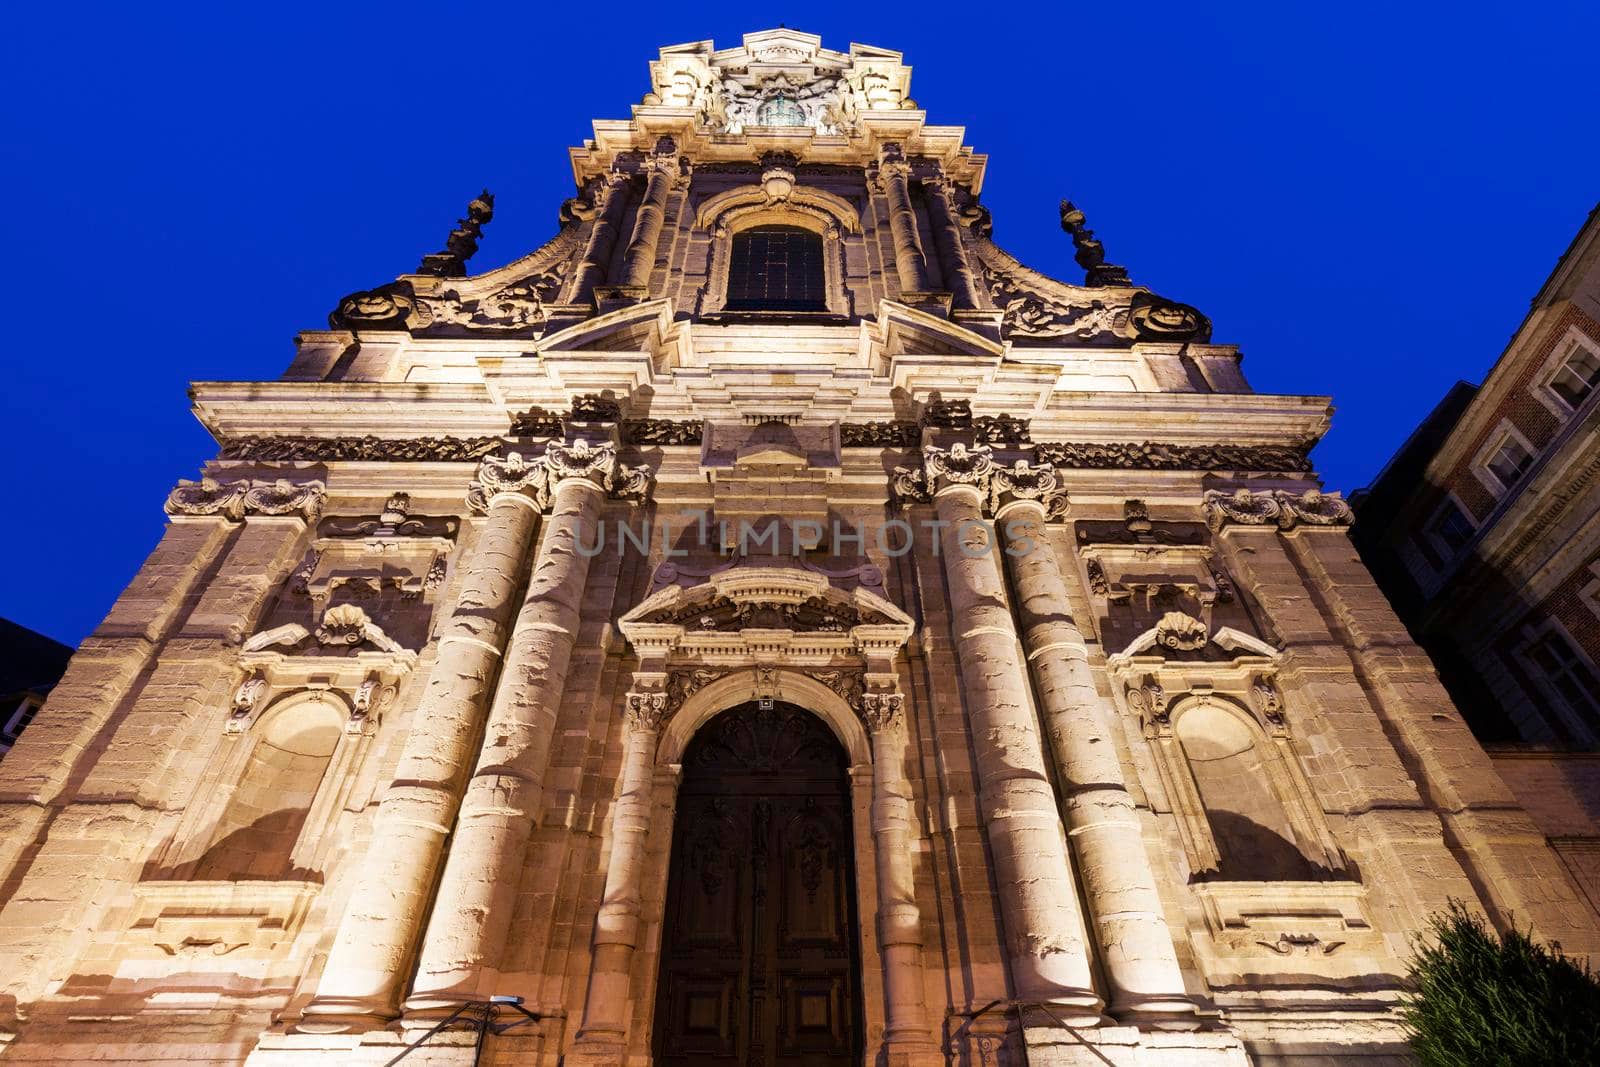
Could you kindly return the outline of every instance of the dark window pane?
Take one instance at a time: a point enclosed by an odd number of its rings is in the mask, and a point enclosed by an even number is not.
[[[1476,532],[1468,519],[1453,503],[1448,503],[1434,520],[1433,533],[1452,551],[1459,551]]]
[[[736,233],[732,240],[726,310],[826,311],[822,237],[799,227],[763,227]]]

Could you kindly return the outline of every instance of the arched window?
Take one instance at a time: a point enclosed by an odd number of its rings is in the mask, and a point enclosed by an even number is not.
[[[725,311],[826,311],[826,281],[823,258],[823,238],[816,233],[796,226],[764,226],[736,232],[732,237]]]

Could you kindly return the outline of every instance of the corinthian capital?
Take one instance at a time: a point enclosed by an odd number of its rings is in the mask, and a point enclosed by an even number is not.
[[[991,477],[989,493],[989,506],[995,514],[1008,504],[1025,501],[1037,502],[1042,508],[1047,521],[1058,522],[1066,517],[1069,507],[1068,495],[1054,468],[1048,464],[1030,465],[1025,459],[1017,459],[1010,468],[995,466]]]
[[[558,485],[569,480],[585,481],[597,486],[614,498],[638,502],[648,497],[650,474],[648,466],[631,466],[618,463],[616,447],[608,444],[593,445],[579,437],[569,444],[552,440],[542,456],[529,461],[515,451],[504,457],[485,457],[468,492],[468,504],[475,512],[484,513],[495,496],[506,492],[521,495],[531,500],[540,511],[549,508]]]
[[[903,177],[909,175],[910,167],[902,145],[896,142],[888,142],[881,145],[878,167],[880,174],[887,176],[893,175]]]
[[[469,488],[467,500],[472,510],[479,513],[486,513],[490,503],[495,496],[505,493],[522,495],[530,499],[542,510],[548,503],[548,469],[542,460],[527,461],[519,452],[510,452],[505,457],[487,456],[481,461],[474,480]]]
[[[668,716],[668,693],[664,691],[634,691],[626,694],[624,715],[626,723],[630,729],[641,729],[656,730]]]
[[[992,477],[996,468],[992,458],[992,449],[986,445],[968,446],[957,441],[947,449],[930,445],[922,448],[923,464],[921,468],[896,467],[891,478],[895,497],[904,505],[914,501],[927,500],[944,490],[956,486],[972,486],[987,502],[990,498]]]
[[[904,698],[902,694],[890,692],[868,692],[861,695],[859,711],[863,721],[871,732],[876,733],[883,730],[899,728],[904,722]]]

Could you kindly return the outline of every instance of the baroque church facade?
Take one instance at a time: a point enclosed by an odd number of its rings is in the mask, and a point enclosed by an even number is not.
[[[843,1065],[1294,1064],[1404,1061],[1396,1010],[1411,937],[1452,898],[1588,956],[1600,949],[1600,918],[1499,777],[1350,546],[1346,503],[1321,489],[1306,454],[1329,425],[1327,398],[1255,394],[1202,312],[1137,285],[1063,203],[1084,284],[1045,278],[1002,251],[980,197],[986,159],[917,106],[899,53],[781,30],[663,49],[644,100],[570,153],[578,189],[546,246],[486,274],[466,267],[494,204],[486,194],[416,272],[341,300],[277,382],[196,382],[193,405],[221,451],[168,497],[164,537],[0,768],[0,980],[9,1062],[282,1064],[425,1063]]]

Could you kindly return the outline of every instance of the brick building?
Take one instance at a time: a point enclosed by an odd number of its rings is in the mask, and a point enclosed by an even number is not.
[[[1517,803],[1355,554],[1344,501],[1321,492],[1306,451],[1328,426],[1328,398],[1256,394],[1202,312],[1135,284],[1068,203],[1061,214],[1085,278],[1054,281],[1004,253],[980,199],[986,160],[915,104],[900,54],[782,29],[661,50],[642,101],[570,153],[578,188],[549,243],[504,267],[469,275],[467,262],[494,207],[486,194],[416,272],[340,300],[276,382],[197,382],[192,397],[219,455],[168,496],[168,530],[0,771],[0,971],[12,1062],[383,1064],[458,1012],[523,1024],[486,1039],[486,1062],[555,1064],[1221,1065],[1404,1062],[1396,1005],[1411,935],[1452,896],[1588,954],[1600,950],[1600,921],[1532,815]],[[426,1041],[410,1063],[472,1063],[476,1033],[451,1026]]]
[[[1495,758],[1499,772],[1540,823],[1590,899],[1600,903],[1600,514],[1600,214],[1593,211],[1532,301],[1531,309],[1480,386],[1458,382],[1358,500],[1353,540],[1410,631],[1435,660],[1450,696]]]

